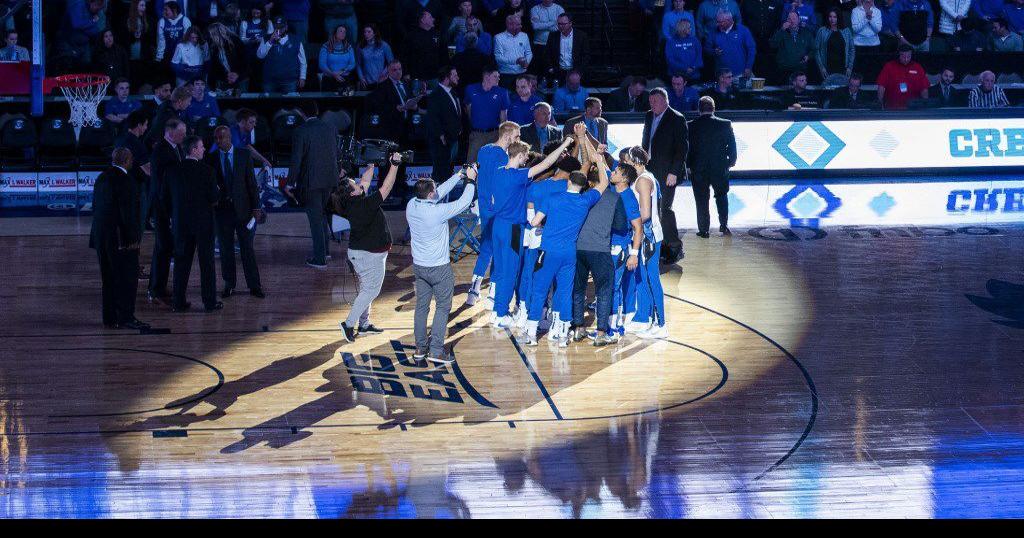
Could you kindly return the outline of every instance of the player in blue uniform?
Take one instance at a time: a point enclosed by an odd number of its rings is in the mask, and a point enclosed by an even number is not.
[[[612,314],[609,323],[610,331],[622,335],[623,331],[625,305],[635,305],[636,279],[635,271],[638,265],[639,253],[644,238],[639,203],[631,188],[637,177],[636,168],[621,161],[611,176],[611,182],[618,193],[625,213],[628,226],[620,229],[612,228],[612,255],[615,266],[612,303]]]

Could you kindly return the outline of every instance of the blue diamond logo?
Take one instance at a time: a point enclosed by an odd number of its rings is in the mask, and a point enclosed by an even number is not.
[[[823,185],[819,184],[806,184],[795,186],[774,202],[772,206],[778,214],[790,221],[791,226],[796,226],[816,228],[820,225],[820,219],[828,217],[842,205],[842,201]]]
[[[796,169],[823,169],[847,146],[842,140],[820,122],[794,122],[771,146]]]
[[[882,217],[892,209],[896,204],[895,200],[885,192],[883,192],[872,199],[868,204],[868,206],[877,216]]]
[[[729,212],[729,216],[731,217],[736,215],[744,209],[746,205],[735,193],[729,192],[727,196],[728,202]]]

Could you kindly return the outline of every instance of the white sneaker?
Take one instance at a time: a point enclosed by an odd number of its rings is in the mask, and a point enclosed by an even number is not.
[[[491,322],[492,327],[500,329],[504,329],[510,327],[512,324],[512,318],[509,316],[502,316],[498,317],[495,313],[495,315]]]
[[[569,333],[564,336],[558,339],[558,348],[568,348],[573,339],[571,333]]]
[[[665,327],[657,325],[653,325],[650,329],[639,334],[640,337],[646,339],[664,339],[668,337],[668,333]]]
[[[556,319],[552,321],[552,322],[547,335],[549,341],[556,341],[564,336],[565,330],[563,327],[564,323],[560,320]]]
[[[531,347],[535,347],[539,344],[536,336],[528,333],[522,337],[522,341],[524,345]]]
[[[631,321],[625,324],[625,332],[628,334],[634,334],[639,335],[643,333],[647,332],[651,325],[650,323],[644,323]]]
[[[479,298],[479,293],[472,289],[467,293],[466,305],[471,306],[475,305]]]

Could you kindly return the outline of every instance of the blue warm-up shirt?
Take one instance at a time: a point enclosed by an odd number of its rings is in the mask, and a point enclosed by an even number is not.
[[[479,210],[481,219],[490,218],[493,213],[492,194],[494,190],[494,175],[498,169],[507,165],[509,158],[505,150],[494,144],[488,144],[479,150],[477,157],[478,167],[478,174]]]
[[[575,252],[577,238],[590,210],[600,199],[601,193],[593,188],[582,193],[560,192],[551,195],[541,202],[539,210],[545,214],[546,220],[540,248],[545,251],[564,253]]]
[[[641,217],[639,205],[637,198],[631,189],[627,188],[619,193],[621,202],[626,216],[626,227],[623,229],[612,229],[612,245],[620,245],[624,248],[627,248],[631,241],[632,235],[632,227],[630,222]]]
[[[517,223],[524,223],[526,216],[526,192],[529,181],[529,168],[513,168],[501,167],[494,173],[493,190],[492,194],[494,201],[494,216],[508,222]]]

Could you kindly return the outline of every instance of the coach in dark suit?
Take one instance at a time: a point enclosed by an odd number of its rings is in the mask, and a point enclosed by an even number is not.
[[[573,132],[577,123],[584,123],[590,136],[594,137],[600,144],[607,144],[608,121],[601,117],[603,110],[602,102],[599,98],[593,97],[588,97],[584,102],[584,110],[582,115],[573,117],[567,120],[563,127],[563,132],[569,133]]]
[[[426,129],[432,164],[432,178],[438,185],[448,179],[452,172],[452,165],[458,150],[458,143],[462,130],[462,108],[455,89],[459,82],[459,74],[453,66],[445,66],[438,74],[438,85],[429,95],[427,104]]]
[[[691,173],[690,177],[696,203],[698,229],[697,237],[709,238],[710,215],[709,210],[710,189],[713,188],[720,225],[719,230],[724,235],[731,235],[728,225],[728,211],[729,169],[736,165],[737,155],[736,141],[730,121],[714,116],[715,104],[712,98],[706,96],[701,98],[698,104],[699,117],[689,122],[688,134],[690,142],[690,150],[687,157],[687,166]]]
[[[186,125],[178,119],[171,119],[165,125],[163,138],[155,144],[150,160],[151,172],[149,195],[150,211],[155,221],[153,250],[148,295],[150,302],[161,301],[168,299],[167,285],[170,269],[170,261],[174,251],[174,239],[171,227],[171,199],[167,196],[166,175],[183,161],[185,156],[181,144],[185,137]]]
[[[544,52],[546,71],[548,75],[556,77],[559,82],[564,83],[568,72],[573,69],[585,69],[589,56],[589,44],[586,34],[573,28],[571,17],[568,13],[562,13],[556,20],[558,31],[549,33]],[[566,55],[563,59],[563,49]]]
[[[112,328],[148,329],[149,325],[135,319],[135,296],[138,288],[139,246],[141,239],[141,231],[139,227],[139,185],[129,173],[133,166],[132,155],[129,149],[119,148],[114,150],[112,157],[113,165],[99,175],[94,186],[93,199],[93,218],[90,237],[90,246],[96,250],[99,261],[102,284],[102,320],[105,327]]]
[[[685,118],[681,113],[669,107],[667,92],[662,88],[656,88],[650,92],[649,100],[650,110],[645,116],[642,138],[643,147],[651,157],[647,169],[655,176],[662,190],[662,197],[660,210],[661,222],[664,233],[664,242],[662,248],[662,258],[665,263],[673,263],[682,257],[682,243],[678,235],[678,228],[672,207],[677,183],[685,179],[685,166],[689,144]]]
[[[231,296],[236,285],[236,271],[234,251],[235,239],[237,235],[244,277],[251,295],[260,298],[264,297],[253,245],[255,227],[249,228],[249,222],[263,217],[259,196],[259,189],[250,152],[244,148],[236,150],[232,143],[231,129],[226,126],[220,126],[215,131],[216,149],[207,156],[207,164],[214,168],[219,194],[219,198],[215,210],[216,228],[220,246],[221,276],[225,284],[222,296],[226,298]]]
[[[549,123],[552,117],[552,108],[547,102],[539,102],[534,106],[533,113],[534,122],[521,127],[520,132],[520,140],[530,145],[533,150],[544,153],[544,146],[551,142],[559,142],[563,139],[561,131]]]
[[[202,298],[206,312],[222,309],[224,304],[217,301],[214,244],[215,225],[214,220],[214,208],[219,196],[214,170],[202,160],[205,155],[205,148],[201,138],[192,135],[182,142],[187,155],[184,161],[169,172],[165,178],[166,189],[171,201],[175,246],[172,307],[175,312],[187,311],[191,305],[185,300],[193,259],[198,253]]]
[[[291,162],[287,183],[298,200],[304,207],[309,222],[313,244],[313,256],[306,260],[306,264],[317,269],[326,269],[326,258],[328,251],[328,236],[329,222],[326,217],[325,208],[330,192],[337,184],[339,175],[337,129],[332,125],[318,118],[318,107],[314,101],[304,101],[301,106],[306,121],[294,130]]]
[[[646,91],[647,83],[646,78],[640,77],[631,77],[628,85],[618,88],[610,93],[605,102],[606,107],[609,112],[645,112],[650,110],[649,99],[650,92]]]
[[[411,116],[418,108],[419,104],[408,102],[416,97],[409,85],[402,81],[403,69],[401,62],[396,60],[389,63],[387,67],[387,77],[378,84],[367,100],[369,105],[368,110],[372,116],[377,116],[379,122],[371,131],[375,136],[370,136],[364,133],[364,137],[371,138],[381,138],[399,143],[407,138],[406,131]]]

